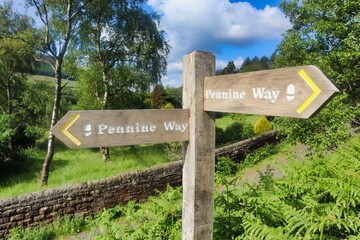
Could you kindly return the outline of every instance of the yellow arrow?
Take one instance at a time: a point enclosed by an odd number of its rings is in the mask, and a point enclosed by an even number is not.
[[[298,73],[309,86],[313,91],[313,92],[308,98],[297,110],[297,111],[299,114],[303,112],[311,103],[313,100],[317,98],[317,97],[321,92],[320,88],[316,85],[314,81],[310,78],[304,70],[300,70],[299,73]]]
[[[66,136],[78,146],[82,144],[81,143],[76,137],[71,134],[68,130],[73,123],[80,117],[80,114],[75,114],[61,129],[61,130],[64,134]]]

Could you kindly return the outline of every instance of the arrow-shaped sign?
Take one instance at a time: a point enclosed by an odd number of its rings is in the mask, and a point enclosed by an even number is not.
[[[308,118],[315,114],[319,109],[339,91],[317,67],[311,66],[304,66],[287,68],[243,73],[205,77],[204,82],[204,111],[227,112],[291,117],[300,118]]]
[[[75,136],[71,134],[68,130],[72,125],[80,116],[80,114],[74,114],[72,118],[67,122],[64,125],[61,129],[61,132],[75,144],[80,147],[81,143]]]
[[[86,148],[108,146],[116,146],[166,142],[177,141],[184,141],[188,140],[188,132],[189,110],[178,109],[174,110],[116,110],[82,111],[69,111],[52,129],[52,133],[70,148]]]
[[[302,78],[308,85],[313,91],[313,92],[310,96],[297,110],[297,111],[300,115],[317,97],[321,92],[320,88],[319,88],[313,80],[308,76],[306,72],[303,69],[299,71],[299,74]]]

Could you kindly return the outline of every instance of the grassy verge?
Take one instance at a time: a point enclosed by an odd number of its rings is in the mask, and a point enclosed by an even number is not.
[[[45,240],[46,234],[56,239],[155,239],[155,236],[168,237],[167,239],[181,239],[181,188],[177,189],[170,189],[156,197],[151,197],[148,202],[142,204],[131,202],[124,206],[118,206],[114,208],[105,210],[97,215],[92,219],[74,219],[69,221],[69,219],[62,220],[53,224],[33,229],[16,229],[12,239],[39,239],[40,234]],[[252,221],[246,218],[244,211],[248,214],[252,214],[254,208],[246,209],[245,204],[239,204],[243,199],[233,188],[238,190],[238,186],[231,186],[231,189],[226,191],[222,188],[221,192],[225,197],[220,194],[216,196],[215,207],[214,232],[214,237],[224,236],[224,231],[229,232],[235,236],[239,236],[244,232],[243,225],[243,221],[250,221],[253,227],[260,222]],[[273,163],[280,159],[287,159],[289,154],[300,153],[298,147],[290,145],[285,142],[278,145],[276,152],[265,157],[259,162],[251,167],[243,170],[245,172],[251,169],[258,169],[259,165]],[[349,142],[348,147],[339,150],[329,154],[329,158],[340,163],[344,156],[351,155],[352,158],[356,158],[359,154],[359,135]],[[264,205],[271,203],[271,192],[265,200],[253,193],[256,189],[260,194],[260,187],[252,187],[250,197],[265,201]],[[314,158],[308,158],[310,161],[299,162],[297,166],[290,171],[291,175],[304,165],[309,164],[313,164]],[[252,201],[246,203],[256,207],[255,209],[264,209],[263,204],[257,204],[257,201]],[[272,214],[266,207],[264,211],[259,212]],[[339,164],[339,169],[343,168],[347,169],[347,166]],[[270,222],[273,218],[268,218],[264,220]],[[293,192],[289,192],[286,196],[291,196]],[[357,172],[353,168],[347,170]],[[330,215],[323,215],[327,219]],[[271,190],[271,188],[264,192],[266,193]],[[231,214],[226,216],[226,211]],[[308,187],[312,191],[312,185]],[[332,206],[340,206],[338,203]],[[314,169],[310,168],[309,175],[312,170]],[[68,226],[65,228],[58,226]],[[336,170],[331,167],[330,170]],[[283,214],[273,216],[282,216]],[[261,233],[260,230],[255,233]],[[237,180],[232,183],[236,184]],[[307,175],[305,171],[305,179]],[[281,205],[275,207],[281,207]]]
[[[51,165],[49,181],[47,188],[52,188],[92,180],[100,179],[131,171],[143,169],[167,162],[168,161],[163,144],[155,145],[133,146],[126,147],[110,148],[111,160],[108,162],[103,162],[102,157],[98,149],[86,149],[74,150],[64,149],[56,151]],[[3,163],[0,169],[0,199],[1,199],[46,189],[39,187],[38,183],[43,160],[46,153],[43,151],[28,151],[28,159],[21,161],[13,161]]]
[[[259,117],[260,116],[255,115],[239,114],[233,114],[234,118],[230,115],[226,115],[220,118],[216,119],[216,126],[220,128],[224,129],[228,126],[235,122],[246,123],[248,123],[253,126]]]
[[[33,149],[26,152],[26,159],[19,161],[13,161],[1,163],[0,170],[0,199],[11,197],[47,189],[91,180],[95,180],[117,175],[126,172],[143,169],[160,164],[164,163],[169,161],[166,148],[164,144],[111,148],[111,160],[105,164],[102,160],[102,156],[97,149],[87,149],[71,150],[60,144],[57,148],[51,166],[48,186],[41,188],[38,181],[39,181],[42,164],[46,153],[44,150]],[[225,116],[221,119],[217,119],[216,124],[225,128],[232,123],[236,121],[248,122],[253,124],[256,120],[258,116],[250,115],[241,115],[241,118],[237,118],[233,119],[229,116]],[[33,76],[34,78],[43,77],[42,81],[49,81],[50,77],[38,76]]]
[[[48,76],[40,75],[29,75],[30,84],[31,83],[43,83],[51,85],[54,85],[55,79],[56,78]],[[63,86],[66,82],[67,83],[67,87],[73,88],[77,85],[77,81],[73,81],[73,80],[66,81],[66,79],[64,79],[62,80]]]

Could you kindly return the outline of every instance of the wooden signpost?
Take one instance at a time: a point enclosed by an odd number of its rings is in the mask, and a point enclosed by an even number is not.
[[[184,109],[164,110],[153,110],[105,110],[83,111],[69,111],[54,127],[51,132],[58,137],[61,141],[71,148],[86,148],[131,145],[153,143],[157,143],[177,141],[188,141],[188,132],[189,110]]]
[[[204,81],[204,111],[226,112],[280,116],[298,118],[308,118],[315,114],[321,107],[339,91],[316,66],[301,66],[299,67],[294,67],[261,71],[206,77]]]
[[[215,123],[214,112],[226,112],[256,114],[302,118],[308,118],[313,115],[339,91],[315,66],[308,66],[217,76],[213,76],[215,72],[215,57],[211,53],[195,51],[183,57],[183,110],[132,110],[72,111],[65,115],[52,129],[53,134],[71,148],[84,148],[128,145],[177,141],[184,141],[183,192],[182,239],[187,240],[212,239],[213,229],[215,154]]]

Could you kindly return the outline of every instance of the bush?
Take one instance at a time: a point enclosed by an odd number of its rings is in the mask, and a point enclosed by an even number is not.
[[[216,146],[220,146],[226,143],[225,135],[224,134],[224,130],[222,128],[218,127],[216,127],[215,132],[215,142]]]
[[[215,170],[216,168],[216,173],[217,173],[224,176],[228,175],[232,175],[236,173],[237,171],[237,164],[233,162],[230,158],[226,157],[220,157],[216,163]]]
[[[227,144],[228,143],[233,143],[244,139],[242,137],[243,132],[243,128],[242,124],[238,122],[235,122],[228,126],[227,126],[224,132],[224,138]]]
[[[253,137],[253,129],[251,125],[247,123],[242,124],[238,122],[235,122],[228,126],[227,126],[225,130],[221,129],[223,128],[216,127],[216,136],[215,143],[216,141],[216,146],[221,146],[230,143],[232,143],[243,140]]]
[[[168,102],[164,104],[161,108],[162,109],[174,109],[174,107],[172,103],[170,102]]]
[[[254,126],[254,131],[255,135],[259,135],[267,132],[271,130],[271,125],[268,119],[264,116],[261,116],[257,121]]]

